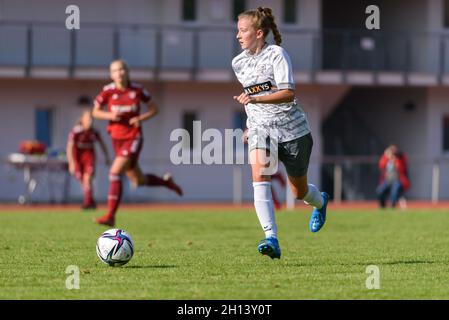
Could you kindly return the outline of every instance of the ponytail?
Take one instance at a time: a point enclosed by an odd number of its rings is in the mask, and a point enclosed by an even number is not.
[[[257,29],[261,29],[263,31],[265,38],[268,34],[270,30],[271,31],[276,44],[280,46],[282,42],[282,38],[277,26],[275,22],[275,18],[272,12],[271,8],[265,7],[259,7],[255,10],[250,10],[246,11],[239,15],[239,19],[244,16],[252,18],[253,22],[253,26]]]
[[[272,31],[274,40],[275,40],[276,45],[281,45],[282,41],[282,38],[277,26],[275,22],[275,18],[272,12],[271,8],[265,7],[258,7],[257,9],[261,14],[263,18],[261,19],[266,19],[266,23],[267,27],[268,28]]]

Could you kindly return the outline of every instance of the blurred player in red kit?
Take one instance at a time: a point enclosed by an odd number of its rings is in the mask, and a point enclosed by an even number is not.
[[[144,186],[164,186],[182,196],[183,190],[175,183],[170,175],[166,175],[162,178],[152,174],[146,174],[141,171],[138,161],[143,144],[143,138],[141,124],[156,115],[158,110],[148,91],[139,84],[130,81],[129,74],[129,68],[124,60],[114,60],[110,65],[110,76],[113,82],[105,86],[94,101],[93,115],[96,119],[109,120],[108,131],[111,137],[115,154],[115,158],[110,168],[109,175],[110,185],[108,195],[108,212],[103,216],[95,220],[99,224],[114,226],[116,212],[121,201],[122,189],[121,177],[124,173],[135,187]],[[145,104],[148,110],[141,113],[141,103]],[[105,105],[108,110],[102,110]]]
[[[96,203],[93,196],[92,182],[95,172],[95,159],[96,161],[94,144],[98,142],[103,152],[106,165],[109,165],[109,158],[106,145],[102,139],[100,134],[92,125],[93,121],[90,110],[87,109],[83,111],[78,122],[71,131],[69,135],[66,150],[70,174],[74,175],[81,184],[83,192],[83,209],[96,209]]]

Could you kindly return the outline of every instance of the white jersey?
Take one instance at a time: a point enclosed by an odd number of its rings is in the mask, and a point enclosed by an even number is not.
[[[245,94],[257,96],[270,94],[282,89],[295,89],[295,85],[293,75],[290,58],[284,49],[281,46],[265,44],[260,53],[253,55],[246,50],[241,53],[232,60],[232,66],[237,78],[244,88]],[[261,103],[244,105],[248,117],[247,124],[249,131],[254,130],[265,130],[269,132],[274,129],[278,132],[278,142],[287,142],[298,138],[310,133],[309,125],[305,114],[301,107],[299,107],[295,98],[294,102],[275,104],[267,104]]]

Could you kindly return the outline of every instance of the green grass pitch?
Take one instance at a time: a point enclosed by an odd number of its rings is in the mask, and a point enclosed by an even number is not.
[[[0,245],[0,299],[274,299],[449,299],[449,213],[444,210],[379,211],[375,210],[329,210],[326,226],[315,235],[308,230],[309,210],[302,206],[295,211],[280,211],[277,215],[282,256],[281,260],[273,260],[257,253],[257,245],[263,234],[254,211],[249,209],[228,210],[220,209],[164,210],[124,209],[119,212],[117,226],[129,232],[135,241],[135,256],[125,267],[113,268],[102,263],[96,256],[95,247],[97,237],[107,228],[93,224],[92,217],[98,216],[103,212],[84,212],[75,210],[39,212],[25,211],[0,211],[1,240]],[[74,264],[80,269],[80,288],[73,290],[66,289],[66,267]],[[370,274],[365,272],[368,265],[377,265],[380,272],[380,289],[367,289],[366,282]]]

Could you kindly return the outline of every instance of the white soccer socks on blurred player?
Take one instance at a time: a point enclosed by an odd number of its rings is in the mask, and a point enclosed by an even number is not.
[[[273,203],[272,196],[271,186],[271,182],[266,181],[262,182],[253,182],[254,194],[254,204],[258,218],[265,234],[266,238],[270,237],[277,238],[277,226],[275,220],[275,216]]]
[[[321,209],[324,203],[324,200],[322,196],[320,191],[312,184],[308,184],[308,191],[304,198],[302,199],[305,203],[310,205],[318,209]]]

